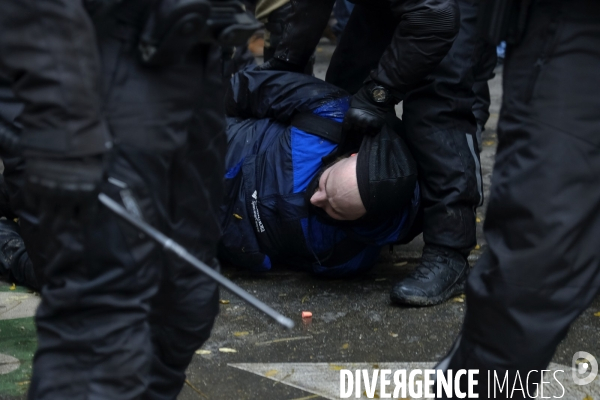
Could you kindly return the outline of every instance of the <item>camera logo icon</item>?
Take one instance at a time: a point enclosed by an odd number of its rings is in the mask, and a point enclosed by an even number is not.
[[[598,363],[595,357],[589,353],[582,351],[578,351],[573,355],[572,362],[572,375],[574,383],[578,385],[586,385],[592,382],[598,374]]]

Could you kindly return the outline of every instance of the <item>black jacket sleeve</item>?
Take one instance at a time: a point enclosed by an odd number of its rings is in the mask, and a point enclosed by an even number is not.
[[[285,21],[282,38],[275,52],[274,58],[297,65],[305,66],[312,55],[316,47],[329,20],[335,0],[291,0],[292,11]]]
[[[0,74],[10,79],[15,97],[25,105],[19,120],[23,127],[22,140],[25,155],[62,158],[87,156],[102,153],[110,139],[107,126],[101,115],[100,62],[93,24],[81,1],[65,0],[2,0],[2,11],[0,15]]]
[[[403,94],[415,87],[428,74],[437,66],[449,51],[458,33],[460,25],[460,15],[456,0],[391,0],[391,8],[394,15],[399,21],[391,43],[384,53],[376,70],[372,71],[371,78],[380,83],[395,90],[398,97],[403,97]]]
[[[349,96],[346,92],[339,88],[314,77],[299,73],[279,71],[244,70],[234,75],[230,80],[225,99],[226,114],[231,117],[235,117],[244,119],[251,118],[259,119],[264,118],[271,118],[283,123],[288,123],[297,112],[305,112],[314,110],[323,104],[333,100]]]

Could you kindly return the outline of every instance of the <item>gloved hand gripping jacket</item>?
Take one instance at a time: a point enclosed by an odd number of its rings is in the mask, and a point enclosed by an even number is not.
[[[344,134],[350,137],[361,137],[366,135],[370,136],[377,135],[385,123],[386,114],[394,112],[394,105],[401,100],[391,95],[387,101],[379,103],[374,100],[372,94],[372,90],[378,85],[372,81],[368,81],[363,86],[352,98],[350,104],[350,108],[346,114],[342,124],[343,128]]]

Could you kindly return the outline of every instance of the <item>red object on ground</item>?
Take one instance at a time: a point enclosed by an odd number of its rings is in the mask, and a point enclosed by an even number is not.
[[[302,318],[311,318],[312,316],[312,312],[308,311],[302,311]]]

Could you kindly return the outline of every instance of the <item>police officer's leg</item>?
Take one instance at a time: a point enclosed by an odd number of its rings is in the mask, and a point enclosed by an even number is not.
[[[503,375],[508,370],[514,379],[517,370],[523,377],[530,370],[540,370],[546,367],[573,320],[589,305],[600,289],[600,188],[596,182],[600,173],[599,97],[596,89],[600,84],[596,66],[600,63],[600,5],[590,0],[580,0],[567,3],[540,2],[534,7],[523,42],[509,50],[504,72],[504,97],[498,132],[499,144],[485,229],[489,249],[480,259],[468,280],[467,293],[467,310],[461,341],[444,366],[451,369],[478,368],[482,377],[486,376],[485,370],[494,370]],[[484,382],[479,392],[487,393]]]
[[[155,244],[97,202],[92,210],[82,209],[82,216],[77,220],[56,215],[51,209],[41,212],[40,229],[45,236],[42,248],[29,250],[43,252],[46,257],[44,268],[43,300],[36,314],[39,345],[34,361],[34,368],[29,399],[136,399],[144,393],[148,385],[152,350],[148,320],[151,298],[157,293],[160,282],[161,253]],[[119,186],[106,181],[100,189],[120,203],[121,184],[126,185],[136,198],[140,199],[139,208],[146,221],[160,227],[155,206],[146,189],[146,181],[135,171],[148,170],[147,166],[135,163],[136,152],[116,148],[111,156],[112,160],[108,172],[110,177],[118,180]]]
[[[38,290],[41,283],[43,259],[43,255],[36,252],[29,254],[22,251],[22,242],[28,243],[38,249],[37,242],[43,243],[45,238],[40,235],[38,213],[29,207],[23,196],[24,174],[25,161],[22,155],[14,149],[0,149],[0,155],[4,166],[2,187],[3,187],[2,216],[11,219],[19,217],[19,229],[4,237],[9,240],[15,239],[15,234],[20,235],[22,240],[13,242],[18,246],[10,246],[2,248],[10,259],[7,266],[11,271],[14,281]],[[23,104],[16,98],[9,81],[0,76],[0,118],[7,123],[13,123],[23,110]],[[35,271],[32,260],[37,267]]]
[[[222,84],[219,74],[218,52],[210,47],[205,55],[207,59],[202,85],[201,95],[196,99],[196,112],[189,128],[187,145],[176,154],[171,165],[170,176],[171,185],[169,205],[170,236],[198,258],[214,268],[219,268],[216,258],[216,248],[220,233],[220,226],[217,215],[224,193],[223,184],[226,138],[224,133],[223,102],[214,101],[223,97]],[[194,353],[208,338],[218,310],[218,295],[217,284],[206,276],[178,259],[170,257],[161,290],[154,302],[151,323],[154,351],[150,387],[144,399],[174,399],[184,383],[186,369]]]
[[[1,154],[5,169],[0,179],[0,191],[2,198],[0,202],[0,216],[8,219],[2,223],[0,243],[0,248],[2,263],[0,268],[4,277],[15,283],[27,286],[37,291],[40,289],[41,279],[37,279],[36,275],[41,277],[40,270],[34,271],[34,266],[26,248],[25,242],[29,242],[31,246],[35,246],[35,242],[45,240],[39,233],[38,218],[38,213],[27,206],[23,194],[22,187],[24,183],[23,174],[24,161],[22,157],[9,152],[2,151]],[[41,266],[43,254],[34,254],[35,261]],[[11,220],[19,218],[18,224]]]
[[[290,2],[284,0],[277,2],[281,4],[272,4],[278,7],[271,11],[263,18],[260,19],[265,25],[264,62],[268,61],[272,59],[281,40],[284,30],[285,19],[292,11],[292,6]]]
[[[474,81],[473,90],[475,97],[475,101],[473,107],[473,111],[477,124],[477,142],[480,152],[482,149],[482,135],[490,115],[489,109],[491,102],[489,86],[488,81],[494,77],[494,71],[497,61],[497,55],[495,46],[481,39],[478,48],[477,62],[474,71]]]
[[[407,141],[419,168],[424,214],[423,231],[425,246],[421,263],[413,273],[394,287],[391,296],[393,301],[403,304],[422,305],[437,304],[463,291],[468,269],[466,256],[476,243],[475,226],[475,209],[482,199],[482,192],[479,159],[475,137],[476,125],[472,110],[474,95],[472,89],[474,81],[473,69],[477,55],[478,36],[476,30],[477,0],[459,0],[461,23],[459,34],[448,54],[437,68],[426,79],[427,83],[409,93],[404,101],[403,116],[407,134]]]
[[[339,87],[353,94],[359,90],[372,69],[376,68],[385,50],[389,46],[398,23],[393,16],[389,7],[378,7],[374,5],[365,6],[357,4],[354,8],[346,26],[345,30],[333,54],[326,76],[326,81]]]

